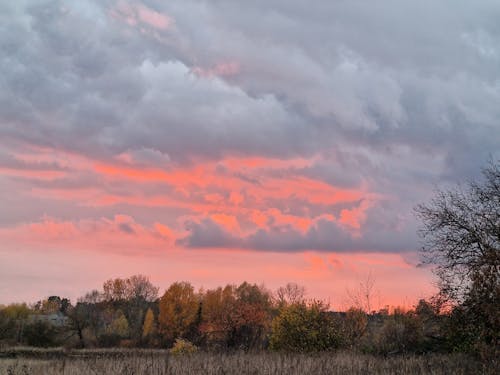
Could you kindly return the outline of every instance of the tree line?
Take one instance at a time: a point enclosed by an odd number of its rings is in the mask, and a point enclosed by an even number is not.
[[[102,289],[89,292],[72,304],[68,299],[52,296],[31,306],[24,304],[11,304],[0,309],[0,342],[6,345],[59,346],[78,348],[112,347],[171,348],[184,351],[204,350],[219,351],[248,350],[254,351],[269,350],[304,352],[350,349],[377,354],[466,350],[454,326],[454,311],[443,311],[436,301],[420,300],[414,309],[386,308],[368,313],[359,307],[352,307],[342,312],[332,312],[324,301],[306,299],[304,288],[292,282],[272,292],[261,285],[244,283],[197,291],[189,282],[175,282],[159,297],[157,288],[144,275],[136,275],[125,279],[117,278],[106,281]]]

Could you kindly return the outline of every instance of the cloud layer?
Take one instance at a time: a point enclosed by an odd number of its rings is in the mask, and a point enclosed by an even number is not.
[[[433,196],[433,188],[476,177],[488,158],[500,158],[500,68],[500,4],[495,0],[465,1],[326,1],[308,5],[302,1],[173,0],[169,1],[19,1],[0,4],[0,197],[3,209],[0,213],[1,250],[12,251],[9,246],[55,246],[78,242],[83,249],[121,253],[126,248],[141,254],[180,249],[244,249],[248,251],[294,253],[313,250],[320,252],[409,254],[418,250],[412,206]]]

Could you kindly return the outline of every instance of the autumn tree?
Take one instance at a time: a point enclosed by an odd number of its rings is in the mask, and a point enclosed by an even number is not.
[[[104,300],[109,301],[116,301],[125,300],[127,295],[127,289],[126,280],[119,278],[114,279],[110,279],[104,282],[103,287],[103,296]]]
[[[158,332],[155,317],[153,310],[149,308],[146,313],[143,325],[142,334],[142,342],[145,344],[150,345],[154,342]]]
[[[237,347],[243,349],[247,349],[256,348],[261,345],[264,337],[270,324],[271,293],[261,286],[244,282],[235,289],[236,299],[236,308],[233,312],[233,321],[237,324],[233,327],[228,343],[230,347]]]
[[[142,300],[148,302],[152,302],[156,300],[158,296],[158,290],[160,289],[152,284],[147,276],[141,275],[134,275],[125,279],[118,278],[106,280],[103,285],[103,299],[107,301],[136,300]]]
[[[86,344],[84,334],[84,330],[94,339],[97,337],[100,324],[100,311],[99,304],[101,304],[103,299],[102,293],[97,290],[93,290],[78,299],[76,304],[67,308],[66,313],[69,319],[69,326],[73,333],[77,335],[79,339],[78,345],[84,348]]]
[[[113,320],[106,330],[108,334],[119,336],[119,337],[124,338],[128,336],[129,334],[129,324],[127,319],[123,312],[119,309],[115,314],[115,316]]]
[[[441,295],[448,299],[455,307],[454,313],[459,315],[453,321],[457,322],[462,321],[467,326],[457,327],[459,333],[469,332],[473,348],[483,345],[493,348],[500,348],[500,320],[498,312],[500,308],[500,167],[498,162],[491,162],[482,172],[482,180],[469,182],[465,187],[461,185],[448,191],[439,191],[429,204],[423,204],[416,207],[416,213],[423,223],[419,233],[423,241],[422,254],[425,262],[434,266],[436,274],[439,278]],[[463,337],[458,342],[465,342],[467,338]]]
[[[209,345],[226,345],[231,331],[235,325],[232,312],[236,309],[236,297],[234,291],[235,287],[228,284],[225,288],[219,287],[215,289],[208,290],[203,294],[202,305],[202,322],[200,329],[204,335]]]
[[[46,299],[39,301],[35,304],[34,309],[37,312],[44,314],[51,314],[60,312],[61,313],[66,314],[68,309],[71,304],[69,298],[62,298],[58,296],[51,296]]]
[[[151,283],[148,277],[141,275],[134,275],[126,279],[117,278],[107,280],[103,285],[103,291],[102,295],[104,300],[112,305],[115,310],[120,309],[124,314],[129,324],[130,334],[131,338],[137,341],[141,340],[144,317],[147,310],[150,306],[158,297],[158,288]]]
[[[0,309],[0,339],[4,339],[11,340],[15,342],[22,342],[24,329],[27,324],[28,318],[31,312],[30,308],[24,303],[20,304],[11,304]]]
[[[159,288],[153,285],[150,281],[148,277],[143,275],[133,275],[125,280],[126,288],[126,298],[129,300],[142,300],[146,302],[154,302],[158,298],[158,294]]]
[[[199,298],[191,284],[187,282],[176,282],[171,285],[160,299],[159,306],[159,315],[158,319],[160,332],[167,341],[171,343],[174,339],[185,337],[193,328],[199,313]]]
[[[203,296],[202,311],[202,322],[200,329],[205,336],[209,345],[222,346],[226,348],[233,348],[246,349],[262,347],[266,335],[270,324],[271,294],[260,286],[245,282],[237,286],[233,285],[206,291]]]

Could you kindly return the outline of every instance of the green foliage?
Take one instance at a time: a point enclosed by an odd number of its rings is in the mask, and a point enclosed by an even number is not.
[[[271,350],[298,352],[308,352],[330,350],[338,347],[340,340],[340,334],[338,325],[327,311],[328,306],[318,301],[314,301],[310,304],[302,303],[297,303],[284,307],[272,323],[272,331],[270,339],[270,346]]]

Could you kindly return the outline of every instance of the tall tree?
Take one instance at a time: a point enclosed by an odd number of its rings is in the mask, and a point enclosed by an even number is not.
[[[227,348],[237,348],[246,349],[255,348],[262,345],[270,323],[270,314],[271,300],[270,293],[260,286],[244,282],[240,286],[230,285],[224,287],[206,291],[203,297],[202,322],[200,329],[210,345],[221,346]]]
[[[448,191],[439,191],[433,200],[428,204],[423,204],[416,207],[416,213],[423,223],[420,234],[424,242],[422,252],[426,262],[433,265],[439,278],[441,294],[455,305],[456,322],[462,321],[468,326],[459,328],[460,333],[468,332],[474,347],[484,345],[496,348],[500,347],[500,273],[500,171],[499,162],[491,162],[483,171],[483,179],[479,181],[471,181],[465,186],[460,186]],[[459,342],[469,341],[464,337],[460,337]]]
[[[152,284],[147,276],[141,275],[135,275],[124,279],[118,278],[107,280],[103,285],[103,294],[104,300],[112,304],[114,308],[122,310],[128,322],[129,326],[130,337],[137,341],[141,341],[145,313],[150,306],[158,297],[158,288]]]
[[[125,300],[127,296],[127,292],[126,288],[127,288],[126,280],[119,278],[114,279],[110,279],[103,283],[103,296],[105,300],[110,301],[116,301]]]
[[[160,299],[159,310],[159,315],[158,319],[160,332],[167,341],[170,342],[177,338],[182,338],[191,331],[193,325],[197,319],[199,307],[199,297],[195,292],[193,286],[187,282],[177,282],[172,284]]]
[[[130,300],[142,300],[148,302],[153,302],[158,298],[158,294],[159,288],[153,285],[150,281],[148,277],[143,275],[133,275],[125,280],[126,288],[126,298]]]
[[[471,290],[475,280],[483,276],[488,276],[494,285],[498,285],[500,270],[500,171],[499,164],[492,163],[483,170],[483,182],[472,181],[466,187],[460,186],[448,191],[438,191],[434,199],[428,204],[422,204],[416,207],[416,212],[423,224],[419,232],[424,244],[422,251],[425,262],[436,266],[436,270],[441,282],[441,291],[451,299],[458,302],[463,301]]]

